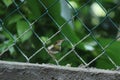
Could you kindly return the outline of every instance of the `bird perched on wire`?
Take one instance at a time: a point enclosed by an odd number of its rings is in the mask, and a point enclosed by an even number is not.
[[[59,53],[61,50],[61,45],[64,40],[65,39],[60,39],[62,40],[58,40],[53,44],[49,46],[48,46],[47,50],[50,56],[54,59],[57,64],[58,66],[59,64],[55,56],[53,55]]]
[[[53,44],[49,46],[48,47],[47,49],[49,54],[56,54],[60,52],[61,50],[61,45],[64,40],[65,39],[60,39],[62,40],[58,40]]]

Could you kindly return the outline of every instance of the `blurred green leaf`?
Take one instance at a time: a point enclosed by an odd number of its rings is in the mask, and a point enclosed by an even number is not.
[[[61,65],[64,65],[71,64],[72,67],[76,67],[80,65],[82,62],[75,54],[75,53],[72,52],[61,61],[60,62]]]
[[[15,14],[11,17],[10,18],[8,21],[8,25],[15,23],[21,19],[22,19],[22,16],[17,14]]]
[[[116,67],[110,62],[110,60],[106,57],[108,56],[102,55],[102,57],[100,57],[97,61],[96,59],[96,63],[95,67],[105,69],[111,69]]]
[[[18,36],[21,36],[20,38],[22,42],[26,41],[27,39],[29,39],[31,36],[32,35],[32,31],[28,30],[30,28],[29,25],[24,20],[21,20],[17,22],[17,33],[18,33]],[[26,30],[27,32],[25,34],[23,34]],[[21,36],[23,34],[23,36]],[[28,31],[27,30],[28,30]]]
[[[11,40],[6,40],[8,41],[4,41],[4,43],[0,44],[0,52],[6,51],[4,50],[6,49],[13,44],[13,41]]]
[[[12,0],[2,0],[7,7],[8,7],[13,3]]]
[[[115,62],[115,64],[116,64],[120,66],[120,55],[119,52],[120,52],[120,49],[119,49],[120,48],[120,42],[119,41],[116,41],[114,42],[106,48],[106,53],[105,54],[107,54],[113,60],[113,62]],[[105,69],[106,68],[107,69],[107,68],[112,68],[113,67],[113,64],[110,62],[110,60],[107,58],[107,56],[100,57],[100,59],[96,62],[98,64],[96,66],[101,68],[104,68]],[[103,39],[103,38],[100,38],[101,39],[101,41],[99,40],[100,42],[103,42],[101,43],[103,45],[104,44],[105,45],[106,44],[107,45],[107,44],[110,44],[111,39]],[[105,42],[107,42],[105,43]],[[106,44],[106,43],[108,43]],[[116,52],[117,51],[117,52]],[[108,63],[109,62],[109,63]]]
[[[28,6],[26,7],[29,7],[30,13],[29,15],[28,13],[29,19],[34,20],[38,18],[41,14],[40,8],[41,10],[38,0],[27,0]],[[34,7],[33,5],[34,3]]]
[[[120,41],[117,41],[115,42],[107,48],[106,53],[107,51],[108,56],[110,56],[110,57],[116,64],[120,66],[120,53],[119,55],[120,49]]]

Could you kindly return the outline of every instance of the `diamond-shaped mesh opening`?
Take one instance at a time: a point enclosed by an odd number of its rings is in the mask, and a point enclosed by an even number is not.
[[[26,21],[32,22],[31,23],[37,21],[39,18],[40,17],[46,14],[46,11],[42,5],[40,5],[38,0],[35,0],[35,1],[29,1],[29,0],[26,0],[22,2],[22,4],[19,4],[19,2],[18,1],[13,1],[16,7],[18,8],[16,9],[23,16],[24,19],[26,19]],[[42,12],[40,10],[42,8]],[[34,7],[32,5],[33,5],[34,2]],[[31,7],[32,6],[32,7]]]
[[[74,14],[75,12],[74,17],[75,15],[75,20],[79,20],[80,21],[85,24],[83,25],[86,25],[86,28],[90,29],[94,27],[95,26],[99,25],[100,23],[100,21],[101,23],[104,18],[106,14],[103,8],[95,1],[92,1],[88,0],[90,1],[86,2],[87,3],[83,5],[78,7],[77,9],[75,8],[70,4],[69,4],[71,7],[73,11]]]
[[[101,48],[95,40],[90,36],[89,37],[80,42],[76,44],[75,49],[75,50],[80,57],[87,63],[91,61],[92,60],[101,53],[102,49]]]
[[[4,20],[5,19],[9,17],[10,16],[12,15],[10,14],[14,14],[17,10],[17,9],[13,3],[11,1],[8,5],[6,1],[0,1],[1,12],[0,13],[0,18]],[[5,15],[5,13],[6,13],[6,14]]]
[[[115,39],[116,39],[117,33],[118,33],[118,29],[113,23],[110,19],[109,17],[107,18],[102,22],[104,23],[99,24],[95,29],[94,27],[93,32],[94,36],[101,46],[105,47],[107,45],[112,41]],[[110,37],[110,35],[111,35],[111,36]]]
[[[39,2],[44,8],[44,9],[48,11],[48,13],[47,13],[50,18],[50,20],[51,18],[53,22],[59,27],[65,23],[65,20],[61,17],[61,13],[56,14],[56,12],[54,11],[56,11],[60,12],[58,10],[62,9],[60,7],[59,1],[60,2],[59,0],[54,0],[49,2],[49,6],[47,3],[47,1],[41,0],[43,1],[39,0]]]
[[[117,42],[112,43],[106,50],[107,55],[112,59],[117,66],[120,66],[120,64],[119,59],[120,61],[119,53],[120,49],[119,51],[120,44],[119,41],[115,41]],[[117,46],[117,47],[116,48],[116,46]]]
[[[0,58],[1,60],[8,61],[14,61],[23,62],[27,62],[28,60],[27,56],[23,53],[21,49],[15,44],[13,45],[15,46],[11,46],[4,52],[5,53],[1,55]]]
[[[41,19],[35,22],[34,24],[35,26],[34,30],[36,34],[39,35],[39,37],[45,37],[47,39],[56,34],[57,35],[59,33],[59,29],[58,27],[48,15],[44,15],[43,17],[41,17]],[[48,31],[46,32],[46,30]],[[47,20],[46,20],[47,19]],[[48,33],[48,34],[47,34]]]
[[[59,60],[60,65],[67,65],[65,66],[69,65],[75,67],[79,66],[79,65],[84,63],[78,58],[74,52],[73,50],[72,52],[71,52],[63,58]],[[71,59],[71,57],[72,57],[72,58]]]
[[[52,59],[50,55],[47,55],[49,54],[45,51],[47,50],[42,49],[38,52],[37,53],[37,54],[31,57],[29,57],[31,63],[40,63],[38,64],[47,63],[52,63],[56,64],[54,60]]]
[[[24,43],[19,42],[21,43],[17,43],[19,44],[19,48],[23,51],[26,56],[29,57],[35,53],[40,47],[41,49],[43,45],[41,41],[33,34],[29,39],[29,40],[22,42]],[[32,43],[31,44],[31,42],[32,42]],[[24,46],[24,47],[23,48],[23,46]],[[37,47],[36,48],[36,46],[37,46]]]
[[[113,64],[112,63],[108,58],[107,58],[105,54],[101,56],[89,65],[91,67],[96,67],[102,69],[115,69],[117,67]]]
[[[16,24],[17,19],[22,19],[22,16],[17,12],[14,14],[12,14],[5,19],[3,25],[2,24],[3,28],[4,28],[12,34],[12,36],[17,32],[17,28],[13,26],[16,26],[18,24]],[[14,19],[15,17],[16,19],[16,20]],[[13,18],[13,19],[12,20],[12,18]],[[10,21],[10,19],[11,19],[11,20]]]

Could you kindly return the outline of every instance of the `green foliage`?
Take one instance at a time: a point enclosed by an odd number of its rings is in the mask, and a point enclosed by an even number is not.
[[[23,33],[26,31],[30,28],[28,24],[24,21],[20,20],[22,21],[18,21],[16,25],[17,29],[18,36],[20,36],[23,34],[23,36],[21,38],[22,43],[23,42],[29,39],[32,34],[32,31],[30,30],[24,34]]]
[[[119,48],[120,46],[119,41],[113,41],[115,42],[111,43],[112,44],[105,49],[105,54],[99,59],[98,60],[96,66],[100,68],[106,68],[104,69],[110,68],[114,68],[114,66],[110,60],[109,61],[109,57],[113,60],[115,64],[119,66],[120,64],[119,58],[120,60],[119,55],[119,50],[120,52]],[[99,41],[102,46],[104,46],[109,45],[109,44],[112,40],[113,39],[100,38]],[[116,53],[116,51],[117,51],[117,52]]]
[[[120,46],[119,41],[115,41],[118,32],[118,28],[116,24],[120,25],[118,15],[119,17],[119,9],[118,4],[116,7],[114,0],[106,0],[102,1],[102,0],[98,1],[98,0],[94,1],[88,0],[90,1],[80,0],[69,0],[69,3],[74,7],[72,7],[68,4],[71,11],[69,14],[68,11],[64,12],[65,15],[71,15],[71,23],[62,16],[62,10],[61,5],[62,3],[58,0],[33,0],[15,1],[17,2],[10,0],[1,0],[0,3],[0,54],[4,53],[4,54],[0,56],[0,59],[4,60],[17,61],[23,61],[23,62],[27,61],[25,57],[26,57],[30,58],[30,62],[37,63],[54,63],[55,65],[55,62],[47,52],[45,49],[46,48],[51,44],[60,39],[65,39],[65,40],[62,45],[62,51],[57,54],[55,54],[56,59],[60,61],[60,65],[72,64],[70,65],[74,66],[78,66],[83,63],[81,59],[80,61],[80,57],[87,63],[88,63],[99,55],[104,51],[105,51],[105,53],[91,64],[89,66],[100,68],[109,69],[113,68],[116,66],[109,60],[111,59],[116,65],[120,66],[120,60],[119,55],[120,51],[119,48]],[[101,12],[97,13],[101,8],[104,13],[104,14]],[[61,61],[60,59],[64,56],[65,56]],[[110,5],[106,3],[109,1]],[[74,48],[75,51],[71,51]],[[15,2],[16,4],[18,6],[15,6]],[[64,55],[69,54],[66,56]],[[58,32],[58,34],[55,33]],[[38,50],[41,49],[41,51]],[[67,9],[66,7],[65,10]],[[71,52],[69,53],[70,50]],[[35,56],[33,55],[36,54]],[[30,57],[33,56],[32,58]]]
[[[2,0],[7,7],[8,7],[12,4],[12,0]]]

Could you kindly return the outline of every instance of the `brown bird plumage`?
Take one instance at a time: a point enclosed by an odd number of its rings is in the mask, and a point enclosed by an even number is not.
[[[49,46],[48,47],[47,49],[50,54],[55,54],[59,52],[60,50],[61,52],[61,45],[64,40],[62,39],[63,40],[58,40],[53,44]]]

